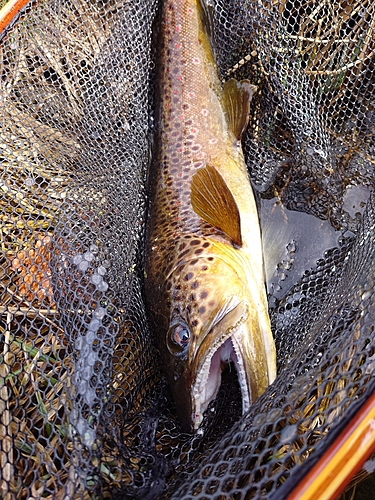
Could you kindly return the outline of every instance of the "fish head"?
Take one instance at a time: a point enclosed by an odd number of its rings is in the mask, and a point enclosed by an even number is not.
[[[272,368],[275,356],[272,338],[269,347],[265,341],[263,329],[269,329],[268,317],[265,310],[264,317],[259,317],[256,291],[249,289],[247,276],[240,263],[225,252],[220,255],[216,248],[216,253],[209,253],[196,258],[186,259],[184,263],[174,269],[169,282],[169,296],[170,312],[169,327],[165,337],[167,370],[180,421],[185,431],[196,431],[203,419],[203,414],[210,402],[216,398],[221,382],[221,374],[226,364],[233,363],[236,369],[242,396],[243,412],[247,411],[251,404],[265,389],[273,379]]]

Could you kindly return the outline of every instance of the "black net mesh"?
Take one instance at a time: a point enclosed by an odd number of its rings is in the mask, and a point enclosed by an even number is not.
[[[146,204],[145,187],[153,132],[155,42],[157,0],[46,0],[29,4],[3,33],[0,48],[0,157],[2,164],[0,182],[0,494],[3,499],[119,497],[125,499],[187,498],[220,499],[281,498],[301,468],[310,466],[319,457],[336,432],[373,390],[374,374],[375,199],[372,194],[375,144],[374,82],[375,6],[369,0],[302,1],[212,1],[217,60],[222,79],[246,77],[259,86],[244,147],[253,183],[265,202],[273,199],[283,203],[286,226],[289,210],[300,211],[326,223],[337,233],[335,248],[324,248],[320,259],[302,275],[293,274],[293,261],[301,250],[304,233],[293,236],[285,247],[287,256],[278,267],[278,293],[270,292],[271,317],[278,353],[278,378],[242,418],[239,386],[234,372],[227,368],[218,397],[208,409],[201,429],[194,436],[181,433],[167,384],[160,369],[142,298],[142,242]],[[292,277],[292,285],[286,286],[285,273]]]

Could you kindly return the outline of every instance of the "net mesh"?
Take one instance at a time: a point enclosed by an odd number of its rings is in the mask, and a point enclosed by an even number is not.
[[[327,248],[315,265],[286,288],[281,275],[278,296],[270,292],[271,320],[277,348],[279,377],[242,418],[240,392],[235,374],[228,369],[216,400],[209,406],[201,430],[195,435],[182,434],[147,323],[142,294],[142,242],[146,205],[146,184],[154,124],[155,38],[158,22],[156,0],[45,0],[29,4],[3,33],[0,48],[0,220],[0,492],[4,500],[40,498],[219,499],[281,498],[302,466],[311,467],[340,427],[374,389],[375,200],[372,194],[375,144],[374,82],[375,6],[371,1],[219,0],[211,3],[217,60],[221,77],[248,78],[259,87],[244,148],[253,185],[264,200],[275,200],[287,210],[296,210],[327,222],[339,235],[334,249]],[[287,246],[287,271],[289,273],[304,234]]]

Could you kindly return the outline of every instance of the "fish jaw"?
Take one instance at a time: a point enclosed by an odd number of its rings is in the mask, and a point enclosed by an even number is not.
[[[195,432],[203,421],[203,415],[211,401],[215,399],[220,388],[222,372],[226,364],[232,362],[236,370],[242,398],[242,413],[247,412],[252,404],[265,390],[275,377],[272,367],[275,354],[272,349],[267,353],[267,346],[264,342],[262,332],[250,306],[246,301],[242,301],[237,297],[232,297],[229,301],[230,305],[236,304],[217,325],[213,327],[197,350],[192,368],[191,400],[192,404],[191,426]]]
[[[172,267],[165,283],[164,293],[154,295],[153,307],[148,308],[157,312],[154,322],[164,366],[169,381],[182,429],[187,432],[196,431],[202,421],[204,412],[217,395],[221,381],[221,373],[226,363],[234,362],[242,395],[243,412],[247,411],[249,407],[274,379],[276,372],[275,349],[270,326],[264,284],[248,261],[248,256],[224,243],[203,238],[197,246],[198,238],[190,238],[190,251]],[[182,339],[186,333],[187,340],[183,346],[174,341]]]

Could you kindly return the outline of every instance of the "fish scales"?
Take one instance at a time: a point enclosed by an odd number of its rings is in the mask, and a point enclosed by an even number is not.
[[[241,342],[229,337],[229,330],[240,329],[250,315],[259,324],[257,328],[265,331],[266,343],[255,335],[249,335],[253,358],[259,366],[253,373],[250,381],[248,373],[239,378],[242,387],[244,411],[274,377],[274,348],[270,331],[264,287],[261,239],[256,207],[240,145],[231,128],[222,88],[219,80],[203,13],[198,0],[166,0],[163,5],[158,76],[158,101],[155,158],[151,174],[150,201],[146,240],[146,301],[183,427],[188,430],[195,430],[201,422],[203,412],[218,390],[222,362],[232,360],[237,364],[239,372],[248,370]],[[229,320],[232,314],[233,325],[228,325],[226,334],[214,332],[216,323]],[[244,293],[253,297],[248,301],[241,300],[249,279],[257,283],[255,290]],[[231,213],[226,207],[239,214],[238,228],[232,229]],[[207,205],[212,217],[205,217],[199,210],[199,204]],[[226,222],[215,223],[218,212],[223,212]],[[260,372],[269,372],[265,380],[256,380]],[[201,390],[205,393],[200,402],[194,395]],[[193,188],[203,182],[203,189]],[[194,196],[198,199],[194,207]]]

